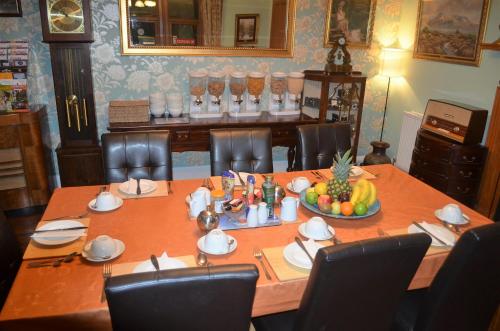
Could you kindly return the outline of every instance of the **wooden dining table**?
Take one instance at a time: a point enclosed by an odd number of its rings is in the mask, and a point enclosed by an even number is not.
[[[56,268],[27,268],[27,261],[23,261],[7,300],[0,315],[0,330],[3,325],[8,329],[64,330],[111,330],[111,324],[107,304],[100,301],[103,284],[102,263],[93,263],[80,258]],[[87,240],[103,234],[122,240],[126,247],[124,253],[114,260],[113,264],[148,260],[151,254],[161,255],[165,251],[172,257],[198,254],[197,241],[203,234],[198,227],[196,221],[190,220],[187,210],[186,196],[202,184],[202,179],[174,180],[171,186],[173,193],[163,197],[124,200],[123,206],[115,211],[102,213],[91,212]],[[373,216],[357,220],[326,218],[327,223],[334,228],[337,236],[344,243],[371,238],[379,237],[381,232],[400,231],[404,233],[411,222],[424,220],[430,223],[441,224],[434,214],[436,209],[456,201],[391,165],[378,165],[363,168],[376,176],[372,181],[377,186],[381,210]],[[230,254],[219,256],[209,255],[209,261],[215,265],[241,263],[255,263],[260,271],[253,308],[253,317],[297,308],[307,283],[307,277],[289,281],[279,281],[265,258],[264,262],[271,274],[271,280],[266,279],[263,271],[253,255],[253,247],[266,248],[284,246],[294,241],[299,225],[316,214],[300,206],[298,213],[298,221],[277,226],[226,231],[237,240],[237,249]],[[48,219],[66,215],[75,215],[87,211],[89,201],[94,198],[100,187],[96,186],[59,188],[55,190],[42,219]],[[424,258],[409,287],[413,289],[428,287],[449,252],[444,250]],[[319,181],[310,171],[275,173],[275,181],[284,186],[297,176],[307,176],[311,181]],[[460,204],[461,209],[470,217],[470,222],[463,230],[493,222],[471,209]],[[297,195],[287,191],[290,196]]]

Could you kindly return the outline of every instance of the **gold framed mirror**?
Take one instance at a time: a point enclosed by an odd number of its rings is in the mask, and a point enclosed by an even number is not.
[[[238,56],[261,57],[293,57],[296,0],[119,0],[120,14],[121,49],[123,55],[156,55],[179,56]]]

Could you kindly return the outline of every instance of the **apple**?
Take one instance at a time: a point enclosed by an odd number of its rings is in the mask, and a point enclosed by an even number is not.
[[[313,205],[315,205],[317,202],[318,198],[318,194],[313,190],[314,191],[307,191],[306,194],[305,198],[307,203]]]
[[[330,213],[332,208],[331,207],[332,200],[330,196],[325,194],[318,196],[318,207],[320,210],[321,211],[325,213]]]
[[[332,214],[337,215],[339,215],[341,212],[341,203],[338,201],[334,201],[331,205],[332,210]]]

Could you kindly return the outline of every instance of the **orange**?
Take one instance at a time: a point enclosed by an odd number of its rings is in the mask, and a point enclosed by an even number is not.
[[[346,202],[342,202],[340,207],[341,209],[341,213],[346,216],[349,216],[353,214],[353,205],[351,202],[347,201]]]

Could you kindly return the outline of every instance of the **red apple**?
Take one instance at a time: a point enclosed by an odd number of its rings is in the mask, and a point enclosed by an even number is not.
[[[331,206],[332,200],[330,196],[328,195],[320,195],[318,198],[318,207],[320,210],[321,211],[325,213],[331,213],[332,208]]]

